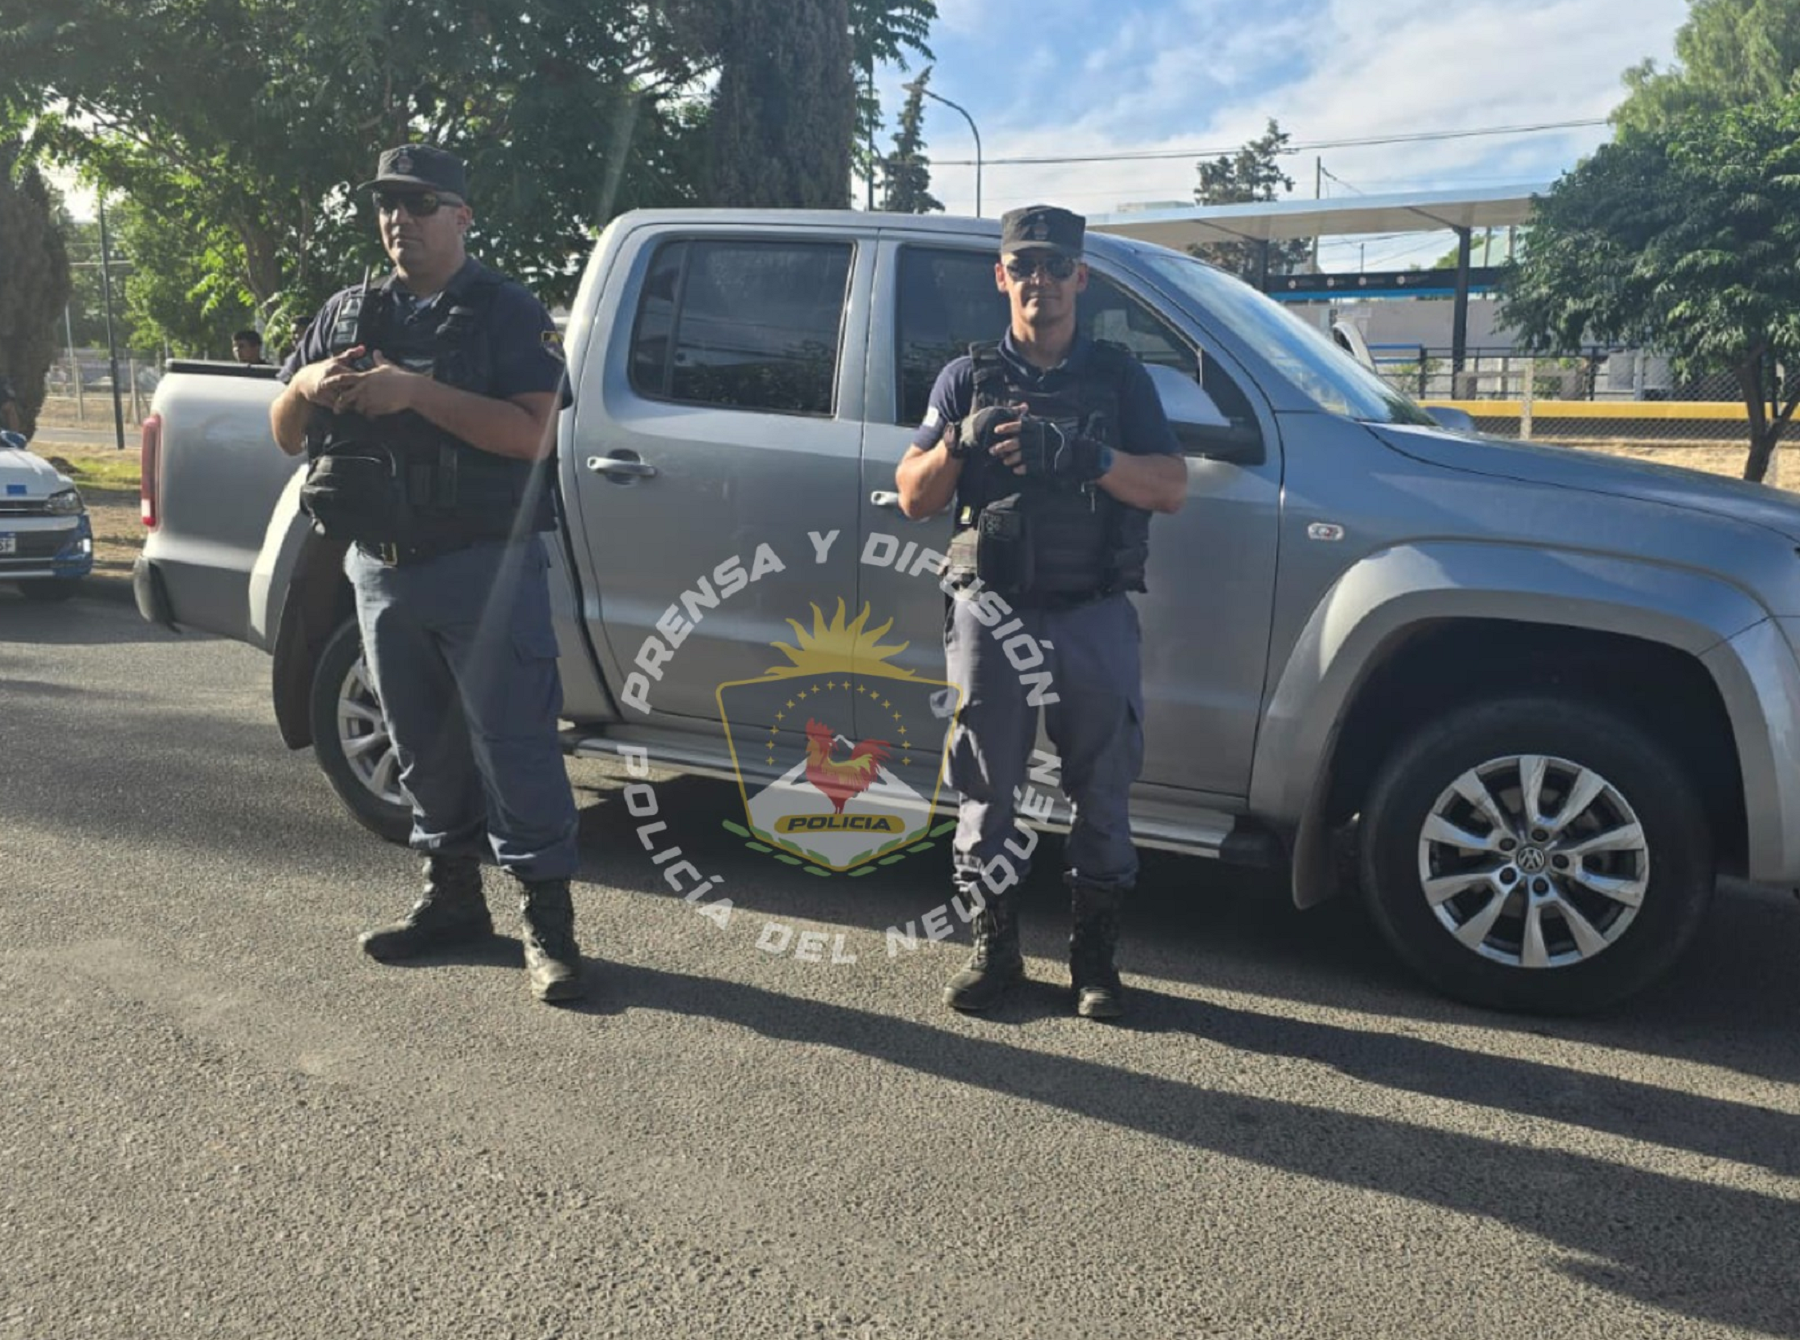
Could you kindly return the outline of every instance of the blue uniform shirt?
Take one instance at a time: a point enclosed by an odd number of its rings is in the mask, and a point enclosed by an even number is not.
[[[1149,374],[1136,359],[1131,359],[1120,399],[1119,449],[1131,454],[1182,454],[1182,450],[1167,419],[1162,403]],[[973,359],[965,354],[950,362],[940,373],[930,395],[927,414],[912,440],[920,449],[930,449],[940,441],[946,424],[958,423],[971,412],[975,392]],[[1078,333],[1064,362],[1049,370],[1039,370],[1018,353],[1009,329],[1000,342],[999,351],[1015,371],[1019,385],[1049,394],[1065,389],[1071,379],[1080,375],[1093,353],[1093,341]]]
[[[543,305],[524,287],[508,279],[494,295],[482,333],[488,342],[492,382],[482,393],[502,400],[534,392],[561,392],[561,403],[567,406],[571,398],[564,378],[565,368],[552,319]],[[330,357],[329,343],[344,299],[362,290],[359,284],[340,291],[327,300],[277,375],[285,384],[303,367]],[[443,292],[421,301],[396,282],[391,291],[395,302],[395,317],[404,322],[438,322]],[[465,282],[482,267],[471,257],[456,278]]]

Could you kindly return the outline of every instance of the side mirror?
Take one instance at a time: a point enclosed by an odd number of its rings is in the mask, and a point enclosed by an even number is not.
[[[1175,435],[1186,453],[1235,464],[1256,464],[1265,459],[1261,434],[1254,425],[1243,426],[1232,423],[1218,408],[1210,395],[1197,383],[1174,368],[1163,365],[1146,364]]]
[[[1453,431],[1476,434],[1477,430],[1473,417],[1465,410],[1447,406],[1423,405],[1425,410],[1439,426]]]
[[[1369,371],[1377,371],[1372,355],[1360,330],[1354,326],[1342,321],[1332,322],[1329,332],[1333,342]]]
[[[10,430],[0,430],[0,447],[16,450],[26,450],[28,446],[28,439],[20,433]]]

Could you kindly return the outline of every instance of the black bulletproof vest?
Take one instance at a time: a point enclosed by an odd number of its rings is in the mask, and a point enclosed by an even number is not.
[[[535,493],[534,515],[526,520],[526,530],[548,529],[554,524],[547,490],[532,488],[532,464],[482,451],[411,411],[373,419],[351,413],[325,413],[313,456],[376,443],[393,454],[403,487],[406,515],[400,540],[420,544],[454,543],[506,537],[513,534],[521,504]],[[484,395],[491,391],[493,371],[485,329],[503,278],[474,264],[455,277],[426,318],[405,322],[392,289],[393,277],[375,290],[348,296],[338,311],[328,346],[333,355],[359,344],[410,370],[462,390]]]
[[[1144,590],[1150,513],[1118,501],[1098,486],[1019,477],[991,456],[970,457],[959,484],[957,528],[975,525],[982,508],[1005,497],[1019,494],[1026,514],[1033,580],[1027,596],[1065,598]],[[1120,405],[1131,356],[1122,346],[1097,340],[1081,373],[1055,394],[1028,388],[995,343],[971,345],[975,384],[971,413],[989,405],[1028,405],[1033,417],[1052,419],[1120,450]]]

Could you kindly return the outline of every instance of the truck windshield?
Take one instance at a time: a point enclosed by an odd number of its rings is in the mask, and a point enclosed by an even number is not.
[[[1197,313],[1217,320],[1287,378],[1324,411],[1364,421],[1435,426],[1435,421],[1420,407],[1338,347],[1329,337],[1242,281],[1200,261],[1158,249],[1143,248],[1135,253],[1167,287],[1190,301]]]

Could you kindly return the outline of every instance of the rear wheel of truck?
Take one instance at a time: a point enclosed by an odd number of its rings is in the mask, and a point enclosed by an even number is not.
[[[1365,807],[1360,871],[1364,899],[1380,931],[1403,960],[1443,992],[1476,1005],[1538,1013],[1580,1013],[1612,1005],[1646,986],[1674,963],[1696,936],[1716,882],[1711,833],[1702,801],[1678,759],[1637,723],[1592,704],[1548,697],[1518,697],[1463,707],[1419,730],[1397,748],[1378,773]]]
[[[359,824],[388,841],[405,845],[412,828],[411,806],[399,786],[397,757],[363,657],[359,627],[354,619],[344,621],[328,641],[315,671],[310,702],[310,715],[315,754],[330,785]]]

